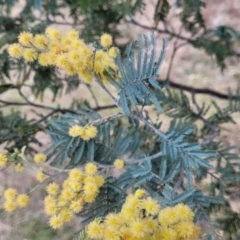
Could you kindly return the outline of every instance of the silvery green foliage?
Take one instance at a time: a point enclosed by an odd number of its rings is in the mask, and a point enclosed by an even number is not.
[[[101,120],[101,116],[85,106],[85,109],[75,111],[80,115],[76,115],[68,113],[59,118],[49,122],[47,133],[51,136],[52,144],[48,151],[49,158],[53,156],[55,160],[50,164],[62,164],[67,162],[67,167],[70,168],[83,164],[89,161],[95,161],[102,164],[112,164],[114,160],[128,153],[132,154],[137,151],[141,141],[138,137],[138,131],[128,133],[120,129],[116,126],[117,122],[113,120],[97,125],[98,133],[96,137],[88,141],[85,141],[79,137],[73,138],[68,133],[71,126],[76,125],[84,126],[90,122]]]
[[[130,114],[131,110],[130,108],[131,106],[135,107],[139,104],[144,105],[154,104],[158,110],[162,112],[162,109],[159,103],[160,98],[165,99],[164,95],[161,93],[161,89],[156,79],[159,77],[158,73],[164,58],[166,50],[167,44],[167,40],[163,38],[163,43],[162,50],[159,57],[157,57],[156,48],[156,43],[154,34],[152,33],[150,37],[150,42],[146,35],[139,35],[136,43],[132,43],[127,46],[125,53],[126,57],[122,60],[118,53],[117,60],[117,64],[119,68],[120,76],[117,82],[109,77],[109,79],[114,86],[118,89],[119,93],[119,101],[121,105],[123,110],[126,114]],[[158,92],[154,91],[158,89]]]
[[[161,202],[162,206],[172,206],[180,202],[185,202],[195,209],[197,219],[207,219],[204,210],[212,204],[219,204],[223,201],[217,197],[210,197],[206,196],[194,186],[194,179],[203,175],[211,166],[211,161],[216,158],[216,153],[210,149],[205,149],[198,143],[198,139],[193,137],[196,133],[193,125],[173,119],[166,134],[160,131],[161,123],[140,125],[143,116],[139,117],[139,113],[135,110],[137,106],[144,104],[153,104],[157,106],[157,110],[162,111],[159,102],[163,102],[164,106],[170,103],[174,109],[173,95],[168,101],[166,93],[158,94],[161,89],[156,80],[165,51],[166,44],[165,40],[160,57],[156,59],[156,49],[155,36],[151,34],[151,44],[146,36],[139,36],[135,49],[131,45],[127,48],[125,57],[122,64],[119,54],[118,61],[121,77],[117,83],[110,80],[119,92],[120,107],[125,112],[125,117],[130,121],[124,126],[120,120],[110,118],[106,121],[97,113],[87,107],[77,111],[77,115],[68,113],[50,122],[48,132],[52,139],[52,145],[49,149],[49,157],[53,157],[53,164],[64,164],[67,168],[82,165],[89,161],[94,161],[100,166],[111,167],[115,159],[122,158],[126,161],[125,172],[117,178],[113,177],[105,168],[101,169],[106,176],[106,181],[94,203],[85,207],[80,214],[84,219],[84,223],[105,215],[109,212],[118,211],[123,203],[127,191],[131,189],[144,188],[155,198]],[[68,133],[70,127],[77,124],[83,126],[89,123],[95,123],[98,129],[98,136],[90,141],[85,141],[78,137],[73,139]],[[147,144],[150,148],[145,147],[150,138],[153,141]],[[147,114],[145,121],[151,122]],[[157,153],[158,157],[151,157]],[[138,62],[135,66],[135,57]],[[158,130],[153,132],[153,128]]]

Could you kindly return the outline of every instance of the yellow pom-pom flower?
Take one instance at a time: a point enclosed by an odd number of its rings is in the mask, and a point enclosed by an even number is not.
[[[85,131],[84,128],[78,125],[75,125],[70,128],[68,134],[69,132],[69,136],[73,137],[77,137],[82,135]]]
[[[45,35],[41,34],[36,34],[38,35],[35,35],[33,42],[35,46],[36,47],[40,49],[43,49],[47,46],[48,42],[47,37],[46,39]]]
[[[46,214],[49,216],[53,216],[53,215],[57,214],[58,210],[58,206],[54,203],[45,203],[44,209]]]
[[[194,214],[193,212],[188,206],[181,203],[177,204],[174,208],[174,210],[178,215],[179,220],[184,221],[193,221]]]
[[[68,31],[67,36],[69,39],[73,40],[77,39],[79,35],[78,31],[74,30],[76,29],[70,29],[72,30]]]
[[[84,174],[80,169],[74,168],[75,169],[71,169],[69,173],[69,178],[70,180],[74,180],[79,181],[83,179],[84,175]]]
[[[98,192],[95,194],[85,194],[84,197],[84,201],[87,203],[93,203],[95,200],[97,196]]]
[[[49,195],[45,197],[44,200],[44,204],[46,205],[47,204],[51,204],[51,203],[55,205],[56,205],[56,200],[53,196],[49,196]]]
[[[144,238],[147,232],[147,229],[145,223],[144,225],[144,221],[138,220],[133,220],[130,224],[130,231],[134,237],[139,238]]]
[[[170,207],[167,207],[163,209],[159,212],[158,218],[159,222],[162,226],[169,226],[175,224],[179,221],[178,213],[174,208]]]
[[[63,223],[67,223],[71,221],[73,218],[74,217],[73,212],[68,210],[68,208],[64,208],[60,211],[59,215]]]
[[[8,200],[4,202],[4,206],[3,206],[5,211],[9,212],[13,212],[17,207],[17,206],[16,202],[9,200]]]
[[[80,136],[84,141],[89,141],[91,138],[90,137],[85,130],[84,128],[84,130]]]
[[[97,174],[94,178],[96,184],[100,189],[101,185],[102,187],[103,185],[105,181],[105,180],[102,176],[98,175]]]
[[[89,126],[85,128],[85,132],[86,134],[90,139],[95,138],[98,132],[98,129],[94,126]]]
[[[70,178],[66,179],[63,183],[62,186],[64,189],[69,188],[70,188],[70,183],[71,179]]]
[[[64,69],[65,73],[69,76],[72,76],[76,74],[76,71],[73,65],[72,64],[68,64]]]
[[[77,74],[80,79],[81,80],[85,83],[89,84],[93,82],[94,78],[93,78],[92,74],[85,69],[82,69],[78,71]]]
[[[75,65],[76,64],[80,61],[81,61],[81,56],[79,52],[76,52],[76,50],[71,50],[73,51],[69,51],[68,56],[69,61],[73,64]]]
[[[69,62],[68,59],[68,55],[66,53],[62,53],[59,55],[57,55],[56,60],[56,66],[60,68],[64,68],[68,66]]]
[[[146,218],[143,220],[146,227],[148,231],[148,232],[152,233],[157,229],[158,225],[158,224],[157,220],[150,217],[148,218]]]
[[[73,199],[76,195],[73,191],[70,190],[72,189],[67,189],[67,188],[63,190],[61,195],[63,199],[69,201]]]
[[[107,240],[120,240],[120,236],[117,234],[120,232],[117,232],[117,229],[110,227],[106,227],[106,229],[104,229],[104,238],[102,239]]]
[[[53,182],[54,183],[50,183],[47,187],[47,192],[51,195],[55,196],[58,192],[59,188],[59,185]]]
[[[145,209],[147,214],[155,215],[159,213],[160,207],[160,205],[157,200],[154,199],[150,197],[149,197],[146,199],[142,200],[142,208]]]
[[[79,192],[82,188],[82,182],[80,182],[75,180],[71,180],[73,181],[70,181],[70,188],[75,192]]]
[[[26,61],[31,62],[32,62],[37,59],[38,54],[37,53],[34,49],[28,48],[24,50],[23,53],[23,57]]]
[[[11,57],[18,58],[22,57],[22,48],[20,44],[16,43],[15,43],[11,45],[10,45],[8,49],[8,52]]]
[[[48,66],[49,64],[49,54],[44,52],[43,52],[39,54],[38,57],[38,63],[42,66]]]
[[[103,229],[100,223],[97,222],[97,220],[95,220],[91,222],[87,227],[87,233],[90,238],[97,239],[101,239],[103,236]]]
[[[1,153],[0,154],[0,167],[2,167],[6,166],[7,162],[7,158],[5,154]]]
[[[112,44],[112,36],[109,34],[103,34],[100,39],[100,43],[102,47],[106,48],[111,46]]]
[[[29,32],[23,32],[19,34],[18,39],[19,43],[25,47],[29,47],[31,44],[33,40],[33,34]]]
[[[93,175],[87,175],[84,179],[84,181],[83,179],[84,184],[93,183],[91,184],[96,184],[96,183],[95,179]]]
[[[52,51],[46,53],[48,61],[48,65],[51,65],[52,66],[56,64],[56,62],[57,54],[54,52],[50,52]]]
[[[24,168],[22,164],[20,163],[19,163],[15,165],[15,171],[18,172],[22,172]]]
[[[85,172],[90,175],[92,175],[96,173],[97,172],[97,168],[96,164],[92,163],[87,163],[85,167]]]
[[[194,235],[194,224],[191,222],[181,222],[174,227],[176,228],[174,228],[177,233],[177,235],[179,238],[180,239],[184,239],[188,240],[189,239],[193,239]]]
[[[56,29],[52,27],[48,27],[45,32],[48,37],[53,40],[59,39],[60,37],[60,32]]]
[[[47,158],[45,154],[41,153],[36,153],[38,154],[35,154],[34,158],[34,162],[37,163],[41,163],[46,161],[46,157]]]
[[[124,161],[121,159],[116,159],[114,162],[114,164],[115,168],[119,168],[120,169],[124,167]]]
[[[47,176],[42,172],[40,171],[41,172],[37,172],[36,177],[37,181],[41,182],[45,180]]]
[[[159,238],[158,239],[164,240],[179,239],[175,231],[173,230],[175,229],[165,227],[161,227],[163,228],[160,228],[159,236],[158,236]]]
[[[84,194],[87,195],[96,195],[94,194],[98,193],[99,190],[96,184],[92,183],[89,183],[85,184],[83,188],[84,190]]]
[[[28,195],[26,194],[21,194],[17,196],[17,204],[20,208],[24,208],[28,206],[30,202],[30,199]]]
[[[138,191],[137,189],[134,195],[136,196],[134,197],[141,198],[145,195],[145,191],[142,189],[138,189]]]
[[[63,226],[63,222],[61,217],[59,215],[55,215],[51,217],[49,221],[49,225],[54,229],[58,229],[62,227]]]
[[[112,213],[111,213],[107,215],[104,222],[108,227],[118,228],[121,224],[121,220],[118,214]]]
[[[117,50],[118,51],[116,47],[111,47],[108,51],[109,56],[113,58],[116,58],[117,54]]]
[[[75,39],[71,41],[71,46],[75,49],[85,46],[86,46],[83,40],[81,39]]]
[[[139,207],[140,203],[141,203],[140,199],[135,196],[136,195],[130,194],[127,198],[125,204],[130,207],[135,208]]]
[[[137,217],[139,213],[137,209],[133,207],[128,205],[127,203],[125,206],[124,204],[121,212],[123,216],[123,218],[129,219],[133,219]]]
[[[75,201],[71,201],[70,205],[70,209],[74,212],[72,213],[79,213],[82,209],[83,207],[79,200],[73,200]]]
[[[4,198],[7,200],[14,200],[15,199],[17,194],[17,190],[14,188],[9,188],[5,190],[4,193]]]

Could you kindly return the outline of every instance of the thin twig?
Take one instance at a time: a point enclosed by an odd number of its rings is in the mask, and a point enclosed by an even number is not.
[[[147,160],[150,160],[155,159],[161,156],[163,156],[162,152],[159,152],[153,155],[148,156],[143,158],[131,160],[127,161],[127,162],[131,164],[138,163],[140,164]]]
[[[166,77],[167,82],[169,78],[170,77],[171,71],[173,64],[174,59],[177,51],[179,48],[177,45],[179,38],[176,37],[175,41],[174,42],[173,52],[172,53],[169,65]],[[180,35],[183,27],[182,25],[179,30],[178,36]],[[166,30],[167,32],[167,27]]]
[[[59,112],[64,113],[68,112],[70,113],[77,114],[74,110],[70,109],[62,108],[64,109],[58,108],[49,107],[47,106],[38,104],[37,107],[35,103],[34,107],[45,109],[55,110]],[[23,103],[17,102],[13,102],[2,100],[0,98],[0,103],[3,103],[4,105],[0,107],[1,108],[7,107],[12,105],[19,106],[27,106],[32,105],[32,103],[26,102],[21,102]],[[115,108],[118,106],[114,105],[108,105],[104,106],[99,106],[95,108],[92,109],[95,111],[105,110],[108,109]]]
[[[40,187],[43,183],[49,179],[50,179],[60,174],[61,173],[63,172],[59,172],[53,175],[48,176],[42,181],[33,188],[28,192],[28,196],[30,194]]]
[[[184,172],[182,168],[180,170],[180,174],[179,178],[174,187],[173,190],[175,193],[177,191],[183,182],[184,178]]]
[[[95,103],[97,109],[99,107],[97,99],[93,91],[92,90],[91,86],[90,85],[86,85],[89,91],[90,92],[93,99]]]
[[[114,104],[120,108],[121,108],[119,103],[118,101],[110,92],[105,86],[99,77],[96,73],[92,72],[95,77],[95,80],[100,87],[107,93],[112,100]]]
[[[59,111],[56,109],[54,110],[43,117],[37,121],[32,124],[35,125],[40,123],[46,119],[47,119],[55,113]]]
[[[154,30],[160,33],[171,35],[171,36],[176,37],[182,40],[187,41],[193,41],[192,39],[184,37],[173,32],[166,29],[164,30],[156,28]],[[133,19],[129,22],[135,25],[139,26],[145,29],[152,30],[153,30],[153,28],[142,24]]]
[[[211,130],[213,133],[212,135],[202,142],[200,144],[203,146],[208,144],[214,140],[218,135],[219,137],[219,132],[217,128],[206,120],[201,114],[202,112],[202,110],[197,103],[195,99],[195,95],[193,91],[192,93],[192,101],[195,106],[196,106],[198,113],[198,115],[197,115],[200,120],[205,124],[207,128]]]
[[[104,124],[112,120],[121,118],[126,117],[128,117],[124,114],[119,112],[117,113],[115,113],[109,116],[99,119],[95,121],[89,122],[88,126],[89,125],[92,124],[97,125]]]
[[[139,115],[134,114],[130,114],[129,117],[142,121],[144,123],[149,127],[158,135],[164,138],[164,139],[166,138],[165,134],[158,129],[156,128],[149,122],[143,117]]]
[[[218,177],[212,173],[208,171],[207,172],[208,174],[220,182],[221,182],[222,185],[225,186],[225,184],[222,179]]]

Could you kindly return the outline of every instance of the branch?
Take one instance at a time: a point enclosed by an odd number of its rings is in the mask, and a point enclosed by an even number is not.
[[[34,125],[38,124],[43,121],[47,119],[51,116],[57,112],[58,112],[58,109],[56,109],[52,111],[46,115],[42,117],[42,118],[32,124]]]
[[[166,139],[166,137],[164,133],[155,127],[146,119],[142,116],[135,114],[129,114],[131,115],[127,115],[130,117],[138,120],[143,122],[144,123],[150,128],[158,135],[165,139]]]
[[[198,113],[198,118],[205,124],[207,128],[211,130],[213,133],[213,134],[202,142],[201,143],[202,146],[206,145],[212,142],[215,138],[219,136],[219,130],[213,125],[206,120],[201,114],[202,110],[197,103],[195,99],[195,95],[196,94],[192,93],[192,101],[195,106],[196,106]]]
[[[77,113],[73,110],[64,108],[62,109],[58,108],[54,108],[42,105],[36,105],[35,103],[35,107],[40,108],[47,109],[55,111],[55,110],[59,112],[64,113],[68,112],[76,114]],[[0,103],[2,103],[5,105],[1,106],[0,107],[0,108],[7,107],[12,105],[19,106],[26,106],[33,105],[26,102],[21,103],[19,102],[13,102],[2,100],[0,98]],[[99,106],[95,108],[92,109],[95,111],[105,110],[108,109],[115,108],[118,106],[114,105],[108,105],[104,106]]]
[[[95,108],[93,108],[94,111],[107,110],[105,109],[117,108],[117,106],[115,105],[108,105],[104,106],[99,106]]]
[[[177,191],[183,182],[184,180],[184,172],[182,168],[180,170],[180,174],[179,178],[174,187],[173,190],[175,193]]]
[[[126,117],[128,116],[122,113],[118,112],[116,113],[115,113],[111,115],[104,118],[99,119],[95,121],[90,122],[89,125],[91,124],[98,125],[104,124],[114,119],[118,119],[121,118]]]
[[[162,30],[164,29],[158,29],[154,27],[150,27],[142,24],[138,22],[133,19],[129,22],[135,25],[143,28],[149,30],[153,31],[153,30],[159,33],[167,34],[175,37],[182,40],[187,41],[195,41],[189,38],[184,37],[180,35],[168,30],[169,29]]]
[[[214,97],[221,98],[219,99],[224,99],[228,100],[229,98],[230,97],[226,94],[221,93],[207,88],[197,88],[191,87],[184,85],[176,83],[169,79],[168,80],[169,86],[174,88],[186,91],[191,93],[198,94],[203,94],[210,95]],[[240,100],[240,96],[233,95],[232,97],[231,95],[231,99],[236,100]],[[166,81],[162,79],[158,79],[158,82],[161,84],[165,83]]]

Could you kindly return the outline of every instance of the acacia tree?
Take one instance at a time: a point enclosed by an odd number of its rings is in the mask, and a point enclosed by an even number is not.
[[[80,239],[95,238],[113,239],[113,235],[102,236],[104,224],[108,225],[114,211],[119,214],[115,216],[115,221],[119,221],[118,217],[132,217],[133,221],[125,230],[143,235],[134,237],[152,237],[155,233],[163,239],[191,239],[199,235],[197,228],[193,223],[193,210],[195,215],[194,221],[205,221],[211,223],[212,212],[219,208],[226,216],[214,220],[220,225],[212,227],[212,232],[206,235],[209,239],[221,237],[218,230],[224,230],[224,238],[233,239],[238,236],[239,215],[231,210],[227,199],[239,177],[237,155],[230,152],[218,138],[222,123],[234,122],[231,114],[239,110],[239,89],[234,93],[223,94],[213,90],[189,87],[175,83],[170,79],[174,59],[179,48],[189,45],[202,49],[214,58],[222,70],[226,68],[226,60],[230,57],[238,57],[235,46],[239,36],[238,32],[228,26],[221,26],[216,29],[207,29],[201,11],[206,4],[202,1],[178,1],[172,5],[167,1],[157,1],[154,16],[155,26],[151,27],[141,24],[134,19],[134,15],[145,7],[142,1],[108,2],[100,0],[93,4],[88,1],[34,2],[34,6],[28,1],[18,18],[10,17],[10,12],[16,1],[1,2],[2,37],[1,42],[1,94],[16,90],[23,101],[11,101],[1,98],[2,107],[9,108],[13,106],[29,106],[34,109],[37,117],[31,121],[19,111],[14,111],[9,114],[1,110],[1,140],[7,153],[1,153],[1,166],[13,164],[18,172],[27,164],[33,164],[28,159],[34,158],[35,163],[46,162],[38,172],[37,178],[41,185],[50,180],[56,175],[70,173],[62,187],[51,181],[47,188],[49,196],[45,200],[45,211],[51,216],[50,225],[57,230],[64,223],[58,218],[60,213],[53,207],[57,204],[62,208],[66,207],[84,218],[83,224],[92,223],[78,235]],[[29,100],[22,89],[29,87],[34,95],[43,99],[46,90],[51,89],[55,103],[64,90],[67,95],[80,86],[85,84],[94,101],[86,99],[73,99],[67,108],[45,105]],[[150,30],[148,35],[139,35],[137,40],[126,47],[117,45],[115,39],[120,36],[117,27],[121,21]],[[167,40],[163,38],[161,54],[157,54],[156,32],[163,33],[175,43],[166,78],[162,80],[159,75],[167,46]],[[7,199],[15,199],[20,207],[26,207],[34,188],[23,194],[18,195],[12,187],[5,191],[5,210],[12,211],[18,206]],[[195,94],[206,94],[228,100],[229,104],[224,108],[219,107],[216,102],[200,105],[195,98]],[[34,148],[31,143],[41,144],[35,136],[40,130],[45,132],[52,138],[44,155]],[[79,30],[81,39],[78,32],[73,29],[63,36],[55,28],[45,28],[51,24],[68,24]],[[99,97],[95,93],[100,87],[111,100],[111,105],[99,105]],[[172,119],[168,131],[161,130],[162,121],[154,119],[154,114],[160,117],[166,115]],[[180,30],[172,29],[168,17],[173,12],[182,24]],[[211,175],[210,185],[211,189],[207,194],[196,186]],[[150,232],[140,228],[143,220],[156,220],[158,214],[158,223],[154,222]],[[65,8],[70,9],[69,22],[56,20]],[[78,192],[77,198],[81,200],[81,204],[74,202],[68,188]],[[140,212],[126,214],[130,201]],[[124,168],[124,172],[117,177],[113,173],[113,168]],[[33,13],[33,7],[45,14],[39,19]],[[72,218],[71,214],[64,210],[62,214],[66,222]],[[100,115],[100,110],[114,109],[113,114]],[[172,212],[181,212],[181,206],[186,218],[181,219]],[[45,114],[38,114],[36,109],[43,109]],[[209,113],[211,107],[215,108],[217,112]],[[186,221],[192,229],[184,228]],[[126,198],[130,190],[135,194]],[[119,228],[127,224],[117,222]],[[52,196],[57,196],[58,202],[53,201]],[[66,194],[71,201],[66,203]],[[191,99],[185,92],[191,92]],[[121,234],[121,240],[128,237]],[[186,205],[175,205],[183,202]],[[97,41],[91,45],[86,43]],[[17,76],[13,81],[13,73]],[[76,184],[72,179],[79,180]],[[166,225],[168,229],[161,229]]]

